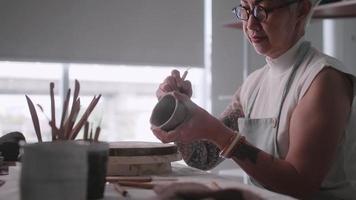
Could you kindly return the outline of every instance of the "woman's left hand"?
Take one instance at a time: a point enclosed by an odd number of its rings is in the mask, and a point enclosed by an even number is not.
[[[200,107],[190,100],[188,96],[178,92],[173,92],[173,95],[180,101],[182,101],[189,111],[191,116],[184,123],[179,126],[174,130],[167,132],[157,127],[151,127],[152,130],[156,137],[164,143],[175,142],[177,141],[185,143],[191,142],[196,140],[205,139],[214,141],[215,136],[217,132],[221,132],[223,128],[226,128],[219,120],[211,115],[206,111]]]

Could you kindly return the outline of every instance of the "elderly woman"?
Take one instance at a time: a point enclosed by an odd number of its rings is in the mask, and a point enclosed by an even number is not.
[[[223,113],[221,119],[217,119],[196,105],[191,106],[192,118],[168,133],[156,127],[151,127],[154,134],[163,142],[176,142],[187,164],[200,169],[208,169],[217,165],[223,158],[232,158],[249,176],[250,183],[270,190],[299,198],[324,199],[355,199],[356,163],[356,133],[350,131],[355,120],[355,102],[353,103],[356,92],[355,86],[356,78],[337,60],[321,53],[304,40],[303,36],[313,8],[317,3],[313,0],[241,0],[241,4],[233,9],[238,19],[242,20],[244,33],[256,52],[266,57],[266,65],[250,74],[248,78],[236,92],[231,103]],[[191,83],[182,79],[178,71],[174,70],[159,87],[157,93],[158,99],[167,92],[178,91],[173,94],[182,101],[188,101],[192,94]]]

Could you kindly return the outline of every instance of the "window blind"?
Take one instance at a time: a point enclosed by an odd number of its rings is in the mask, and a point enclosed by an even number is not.
[[[0,0],[0,60],[6,60],[45,61],[67,63],[89,63],[146,65],[175,66],[192,66],[203,67],[204,29],[204,0],[199,0]]]

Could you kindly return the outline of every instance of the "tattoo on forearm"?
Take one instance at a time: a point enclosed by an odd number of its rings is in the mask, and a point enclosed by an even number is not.
[[[248,144],[244,143],[243,142],[240,146],[233,151],[232,156],[238,159],[243,161],[247,159],[251,162],[255,164],[257,163],[257,161],[258,155],[261,150]]]
[[[188,144],[184,144],[179,142],[176,142],[178,149],[180,152],[182,156],[185,161],[189,166],[204,170],[207,170],[212,168],[219,164],[222,160],[219,156],[219,148],[214,144],[210,142],[201,140],[202,141],[196,141]]]
[[[190,166],[201,169],[206,170],[210,169],[214,167],[220,163],[223,159],[219,157],[220,150],[214,143],[207,141],[202,140],[184,144],[176,141],[176,143],[181,154],[185,162]],[[223,114],[221,120],[226,126],[234,130],[238,131],[238,118],[239,118],[244,116],[241,105],[236,108],[229,107]]]
[[[222,121],[225,125],[226,126],[232,129],[237,131],[239,130],[238,125],[238,118],[239,118],[243,117],[243,113],[242,110],[238,109],[235,109],[230,111],[223,116]]]

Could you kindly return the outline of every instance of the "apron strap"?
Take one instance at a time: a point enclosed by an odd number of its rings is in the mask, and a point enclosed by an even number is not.
[[[303,59],[309,50],[310,46],[310,42],[303,42],[298,50],[296,62],[293,64],[292,69],[291,75],[289,77],[287,81],[287,83],[283,91],[281,101],[279,105],[279,108],[276,114],[278,121],[280,116],[284,101],[289,90],[296,73],[297,69],[303,60]],[[255,88],[249,99],[249,103],[247,109],[247,118],[250,118],[251,113],[258,95],[263,80],[261,80]]]
[[[300,65],[304,60],[305,56],[306,56],[310,49],[310,42],[303,42],[300,47],[298,51],[296,62],[294,63],[291,74],[288,79],[285,87],[283,91],[282,98],[279,107],[278,112],[276,116],[276,130],[277,128],[276,134],[278,133],[279,125],[280,118],[283,106],[285,100],[289,90],[293,82],[297,70]]]
[[[260,87],[262,81],[261,80],[258,84],[258,85],[254,90],[251,96],[250,97],[248,102],[247,115],[246,117],[250,119],[250,116],[254,105],[257,98],[257,96],[261,87],[261,85]]]

